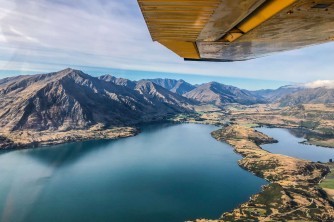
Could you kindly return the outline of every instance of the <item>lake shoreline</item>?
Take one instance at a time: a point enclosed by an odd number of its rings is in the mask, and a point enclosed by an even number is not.
[[[274,218],[283,219],[276,215],[272,215],[267,212],[271,211],[275,208],[267,210],[260,207],[258,208],[254,207],[252,202],[256,202],[265,192],[277,192],[278,189],[282,192],[289,192],[290,186],[288,189],[280,184],[282,181],[275,179],[273,175],[280,174],[276,172],[276,165],[267,160],[266,165],[270,165],[274,169],[267,169],[267,166],[264,166],[261,159],[256,159],[263,156],[272,155],[272,158],[278,158],[278,160],[284,162],[286,158],[291,161],[302,164],[306,168],[311,167],[313,172],[314,170],[319,174],[312,178],[313,182],[303,186],[304,192],[307,192],[307,186],[316,184],[323,180],[329,172],[328,167],[296,158],[290,157],[286,157],[282,159],[277,157],[282,155],[272,154],[269,152],[262,149],[259,145],[277,142],[277,141],[263,134],[263,135],[256,134],[250,138],[248,134],[249,130],[256,132],[254,129],[250,128],[242,127],[238,125],[232,125],[210,133],[214,138],[220,141],[223,141],[233,147],[235,152],[244,158],[237,162],[240,167],[256,176],[264,179],[271,184],[263,186],[261,192],[250,197],[250,201],[243,203],[237,208],[231,212],[227,212],[223,214],[221,219],[217,220],[196,220],[197,222],[202,221],[228,221],[236,219],[246,219],[258,217],[265,219],[268,218]],[[61,139],[56,140],[52,139],[48,140],[46,139],[41,142],[33,142],[24,144],[20,144],[16,147],[1,150],[18,149],[27,149],[61,144],[75,142],[94,140],[111,140],[135,136],[141,131],[138,128],[128,127],[109,129],[109,131],[97,130],[92,131],[84,130],[78,134],[72,133],[72,137],[60,137]],[[311,199],[321,198],[329,203],[324,206],[327,210],[334,210],[327,207],[331,204],[328,197],[321,196],[321,191],[317,188],[313,187],[312,190],[316,195]],[[180,122],[171,121],[167,121],[163,123],[180,124]],[[230,135],[224,133],[230,129],[234,132]],[[273,170],[266,176],[266,170]],[[292,173],[300,173],[300,171],[296,170]],[[88,131],[93,134],[87,136]],[[334,220],[334,217],[327,217]],[[244,145],[249,148],[244,149]],[[290,193],[290,198],[294,201]],[[236,213],[237,211],[242,212],[244,213]],[[240,142],[242,142],[242,147],[240,146]],[[86,134],[85,138],[82,134]],[[248,209],[252,209],[251,213]],[[298,175],[291,175],[294,177]],[[304,218],[305,220],[311,218]],[[291,181],[294,183],[297,181]],[[240,138],[240,133],[242,134]]]
[[[170,120],[158,120],[156,121],[150,121],[122,127],[121,126],[117,126],[110,128],[104,129],[99,126],[94,126],[89,129],[73,130],[62,131],[56,130],[55,131],[51,130],[36,131],[30,130],[6,131],[0,131],[0,150],[11,150],[30,149],[70,143],[90,141],[99,140],[114,140],[123,138],[132,137],[138,135],[141,131],[141,127],[146,125],[155,124],[163,124],[167,123],[172,124],[180,124],[182,123]]]
[[[275,142],[272,138],[251,128],[244,127],[237,125],[232,125],[222,129],[212,132],[212,136],[219,141],[225,142],[233,147],[237,153],[241,154],[244,157],[238,162],[239,166],[256,175],[267,180],[271,184],[263,186],[261,193],[252,196],[248,202],[242,204],[237,208],[231,212],[225,212],[219,220],[196,220],[196,222],[212,221],[224,221],[247,220],[253,221],[261,220],[265,221],[276,220],[300,220],[309,221],[313,220],[330,221],[334,220],[334,212],[333,203],[330,198],[318,185],[330,171],[329,167],[325,165],[278,154],[273,154],[262,149],[259,145],[268,143]]]
[[[30,149],[70,143],[97,140],[113,140],[117,139],[130,137],[138,135],[141,131],[137,128],[133,127],[114,127],[116,128],[104,129],[81,130],[59,131],[26,131],[4,132],[0,132],[0,150],[11,150]]]
[[[328,136],[320,134],[309,129],[305,128],[298,127],[286,125],[274,124],[264,124],[256,123],[258,126],[252,128],[260,127],[273,128],[279,128],[291,130],[304,130],[306,133],[306,139],[304,136],[305,141],[300,142],[307,145],[314,145],[318,147],[333,148],[334,148],[334,140],[332,135]]]
[[[74,218],[80,218],[80,210],[86,207],[102,218],[119,218],[139,216],[138,218],[145,218],[149,221],[183,221],[200,217],[217,218],[221,211],[230,211],[243,202],[247,201],[251,195],[259,192],[265,181],[240,168],[236,163],[241,157],[233,151],[229,145],[219,143],[210,136],[211,132],[218,129],[218,127],[195,124],[150,124],[141,128],[142,132],[135,137],[112,141],[103,141],[81,142],[43,148],[5,152],[1,157],[3,165],[2,169],[9,173],[2,175],[2,180],[7,182],[1,186],[4,193],[9,189],[14,186],[13,179],[21,182],[16,185],[11,198],[15,200],[14,207],[19,207],[21,203],[30,203],[32,197],[35,205],[31,205],[32,215],[25,221],[38,221],[31,218],[49,218],[60,209],[70,206],[75,208],[70,214]],[[26,196],[22,197],[18,191],[23,190],[41,190],[42,185],[45,197],[35,199],[34,192],[25,192]],[[182,220],[165,219],[158,215],[161,209],[165,209],[167,218],[182,218]],[[241,185],[240,189],[235,189],[225,192],[226,189],[230,189],[231,185]],[[101,198],[102,203],[93,201],[94,205],[90,208],[91,202],[97,197]],[[77,201],[76,192],[81,193],[80,197],[88,201]],[[14,218],[22,212],[18,208],[12,216]],[[121,199],[125,201],[120,209],[118,204]],[[64,199],[58,199],[58,192],[64,195]],[[135,206],[137,210],[133,212],[127,211]],[[128,219],[114,221],[137,221]],[[67,214],[60,217],[65,218],[71,217]],[[100,192],[90,192],[95,188]],[[2,203],[7,203],[4,195]],[[123,196],[129,196],[128,200],[124,200]],[[47,202],[52,205],[44,207]],[[203,135],[195,138],[194,135]],[[87,216],[92,214],[88,211]]]
[[[270,116],[265,116],[260,118],[256,118],[257,114],[253,114],[256,116],[249,116],[244,117],[239,114],[224,113],[220,111],[218,112],[199,114],[200,113],[189,115],[176,116],[170,120],[179,123],[207,124],[221,126],[227,126],[231,124],[235,124],[248,126],[253,128],[258,127],[276,128],[291,129],[299,129],[304,131],[309,136],[305,137],[306,143],[317,146],[329,148],[334,148],[334,141],[333,134],[325,134],[314,130],[309,128],[301,127],[295,123],[291,123],[287,121],[274,121],[270,122]],[[242,118],[246,118],[248,120],[243,120]],[[264,117],[269,117],[265,119]]]

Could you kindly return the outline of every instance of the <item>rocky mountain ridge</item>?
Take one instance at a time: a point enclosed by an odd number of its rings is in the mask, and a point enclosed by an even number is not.
[[[281,105],[282,106],[293,106],[303,104],[325,104],[334,103],[334,89],[332,88],[319,87],[317,88],[305,88],[286,95],[278,100],[278,101]]]
[[[59,72],[28,76],[20,76],[4,80],[0,82],[0,127],[9,131],[33,129],[36,130],[59,130],[84,129],[99,124],[105,127],[114,126],[121,126],[159,119],[177,113],[192,112],[191,101],[152,83],[146,88],[141,88],[146,84],[137,83],[134,90],[126,86],[116,84],[110,81],[105,81],[88,75],[78,70],[66,69]]]
[[[100,125],[104,127],[132,125],[136,123],[159,120],[178,113],[193,112],[193,105],[211,104],[221,108],[230,103],[249,105],[261,103],[279,103],[283,106],[296,105],[306,103],[334,103],[334,89],[321,87],[314,88],[287,86],[272,90],[263,90],[251,91],[215,82],[211,82],[198,85],[193,85],[182,80],[164,79],[150,79],[134,81],[109,75],[93,77],[78,70],[66,69],[61,71],[47,74],[27,75],[5,78],[0,80],[0,128],[11,131],[31,129],[38,130],[62,130],[85,129],[95,125]]]
[[[182,95],[196,88],[197,87],[181,79],[180,80],[168,79],[164,79],[159,78],[155,79],[147,79],[171,91],[172,92]]]
[[[248,105],[260,103],[265,103],[265,101],[262,97],[254,95],[251,92],[247,90],[240,89],[236,87],[222,84],[217,82],[212,82],[208,83],[202,84],[192,90],[182,95],[188,98],[205,103],[213,104],[219,107],[223,107],[225,105],[229,103],[237,103],[245,105]]]

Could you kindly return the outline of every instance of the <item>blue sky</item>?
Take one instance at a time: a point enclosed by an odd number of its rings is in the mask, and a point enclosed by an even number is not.
[[[172,78],[181,78],[193,83],[213,80],[235,85],[244,88],[254,89],[259,88],[274,88],[284,84],[333,79],[334,62],[334,43],[330,43],[278,54],[244,62],[224,63],[194,62],[185,62],[176,55],[157,43],[152,41],[138,6],[136,0],[78,0],[74,1],[62,0],[0,0],[0,78],[20,74],[42,73],[60,70],[69,67],[80,69],[90,74],[95,75],[108,73],[133,79],[161,77]]]

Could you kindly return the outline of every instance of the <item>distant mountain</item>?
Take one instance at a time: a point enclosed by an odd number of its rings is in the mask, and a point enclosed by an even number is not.
[[[149,81],[151,81],[171,91],[180,95],[182,95],[196,88],[195,86],[183,80],[165,79],[157,78],[159,79],[149,79]]]
[[[111,82],[117,85],[124,86],[134,89],[136,85],[136,83],[137,82],[133,81],[123,78],[117,78],[113,76],[109,75],[104,75],[99,77],[98,78],[98,79],[103,80],[109,82]]]
[[[167,105],[170,107],[166,107],[167,110],[172,108],[173,109],[177,109],[177,106],[182,106],[189,107],[189,104],[193,104],[194,102],[171,91],[155,83],[155,79],[151,80],[147,80],[131,81],[127,79],[121,78],[117,78],[113,76],[109,75],[99,76],[98,78],[105,81],[114,83],[114,84],[128,87],[138,92],[143,95],[146,100],[154,100],[157,102],[161,102],[165,104],[163,105]],[[175,80],[176,84],[180,81]]]
[[[136,83],[135,90],[137,91],[142,95],[143,95],[145,99],[155,102],[161,102],[168,107],[165,108],[167,109],[178,109],[178,107],[187,107],[194,102],[178,94],[171,92],[168,90],[148,80],[141,80]]]
[[[255,91],[251,91],[252,94],[256,96],[262,97],[269,103],[277,102],[277,101],[286,96],[292,93],[297,92],[303,89],[303,87],[295,86],[287,85],[289,86],[283,86],[279,88],[274,90],[272,89],[259,90]]]
[[[88,75],[78,70],[66,69],[59,72],[35,75],[25,75],[0,79],[0,129],[5,130],[55,130],[86,129],[97,124],[101,126],[118,126],[134,124],[142,122],[162,119],[169,115],[188,112],[193,112],[193,105],[204,104],[212,104],[221,107],[229,103],[237,103],[247,105],[259,103],[267,103],[278,102],[283,106],[289,106],[308,103],[334,103],[334,89],[330,87],[332,83],[327,81],[325,87],[311,88],[303,85],[281,87],[275,90],[265,90],[251,91],[240,89],[236,87],[213,82],[197,85],[192,85],[182,80],[164,79],[157,79],[134,81],[109,75],[101,76],[97,78]]]
[[[71,69],[66,69],[62,71],[53,73],[9,78],[0,81],[0,126],[2,129],[13,130],[31,129],[36,130],[56,129],[60,130],[77,129],[85,129],[96,124],[100,124],[107,127],[113,125],[124,125],[162,118],[167,115],[191,111],[191,105],[187,99],[153,84],[136,82],[135,89],[123,85],[117,80],[118,85],[111,81],[106,81],[101,78],[96,78],[88,75],[80,71]],[[130,82],[126,84],[133,86]]]
[[[26,76],[22,75],[18,75],[20,76],[11,77],[7,77],[7,78],[0,79],[0,85],[2,85],[8,82],[12,81],[16,79],[24,78]]]
[[[152,82],[163,87],[164,88],[169,90],[173,89],[176,84],[178,80],[172,79],[165,79],[161,78],[157,78],[155,79],[147,79],[147,80]]]
[[[322,104],[334,103],[334,89],[332,88],[318,87],[320,88],[305,88],[298,91],[285,96],[280,99],[279,102],[281,106],[291,106],[301,104],[311,104],[324,103]]]
[[[183,80],[178,80],[176,84],[171,90],[171,91],[179,94],[182,95],[196,88],[195,86],[188,83]]]
[[[204,84],[200,85],[191,91],[184,94],[185,97],[202,102],[203,103],[208,103],[213,104],[220,107],[228,103],[237,103],[247,105],[259,103],[264,103],[266,102],[262,97],[254,95],[249,91],[240,89],[236,87],[222,84],[215,82],[211,82]]]

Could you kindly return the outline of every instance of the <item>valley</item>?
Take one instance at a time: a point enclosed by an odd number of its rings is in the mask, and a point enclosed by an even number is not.
[[[333,76],[334,28],[334,0],[313,1],[307,0],[249,0],[245,1],[217,0],[98,0],[94,1],[38,0],[0,0],[0,222],[334,222],[334,80]]]
[[[271,183],[264,186],[261,192],[252,196],[250,200],[243,203],[233,210],[223,214],[220,219],[211,221],[259,221],[278,221],[282,220],[293,221],[300,219],[304,221],[333,221],[333,165],[324,161],[318,163],[281,154],[272,153],[261,148],[260,145],[277,142],[275,139],[254,129],[262,126],[289,129],[290,133],[304,140],[300,143],[317,145],[320,149],[324,147],[334,148],[334,96],[332,88],[311,88],[304,86],[284,86],[274,90],[263,90],[251,91],[215,82],[193,85],[183,80],[163,79],[146,79],[134,81],[109,75],[94,77],[75,69],[67,69],[53,73],[12,77],[0,80],[0,150],[34,148],[73,142],[108,140],[135,136],[140,132],[143,124],[154,123],[191,123],[213,125],[223,128],[212,132],[212,137],[231,146],[244,158],[238,161],[239,166]],[[199,219],[198,222],[211,220]]]
[[[333,147],[334,111],[333,88],[308,88],[302,85],[281,87],[276,90],[263,90],[251,91],[215,82],[206,83],[195,86],[183,80],[163,79],[145,79],[137,81],[133,81],[108,75],[93,77],[78,70],[68,68],[59,72],[44,74],[11,77],[0,80],[0,134],[2,138],[0,142],[0,148],[21,147],[34,143],[34,146],[59,143],[70,141],[106,138],[113,139],[119,136],[110,134],[109,130],[120,130],[124,127],[133,127],[138,124],[150,122],[164,121],[187,122],[223,125],[233,123],[251,126],[262,125],[291,128],[303,128],[309,132],[305,136],[308,143],[329,147]]]

